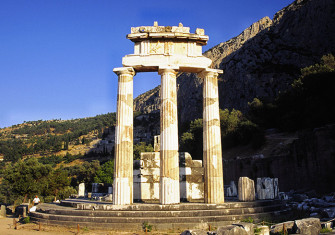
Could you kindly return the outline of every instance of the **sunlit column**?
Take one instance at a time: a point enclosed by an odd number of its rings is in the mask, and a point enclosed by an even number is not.
[[[178,140],[178,129],[177,106],[176,70],[169,68],[160,68],[159,73],[161,76],[161,98],[160,121],[160,132],[161,130],[160,139],[160,204],[172,204],[180,202],[179,170]]]
[[[218,75],[218,71],[221,72],[221,70],[207,69],[200,74],[203,79],[203,151],[204,173],[205,178],[204,187],[204,197],[205,203],[213,203],[217,204],[224,203],[224,190],[223,179],[222,160],[221,137],[219,109],[218,96],[218,83],[217,79]]]
[[[132,204],[133,200],[133,77],[135,74],[133,67],[121,67],[113,70],[118,76],[118,84],[117,107],[115,134],[115,148],[114,171],[113,194],[113,204],[118,205],[123,205]]]

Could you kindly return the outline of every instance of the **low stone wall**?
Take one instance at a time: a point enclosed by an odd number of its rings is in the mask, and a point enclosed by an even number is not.
[[[133,175],[134,185],[134,200],[148,202],[159,200],[160,160],[160,152],[147,152],[145,153],[141,153],[141,160],[134,160],[134,171]],[[181,201],[187,201],[191,202],[202,201],[204,200],[204,172],[201,160],[192,160],[190,153],[179,153],[180,165],[179,171],[180,187],[180,193]]]

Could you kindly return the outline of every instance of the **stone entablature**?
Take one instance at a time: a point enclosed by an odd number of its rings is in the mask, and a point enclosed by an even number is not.
[[[161,67],[165,67],[170,66],[177,67],[178,72],[201,72],[202,69],[207,68],[211,65],[212,61],[202,55],[202,46],[207,44],[209,37],[204,34],[204,30],[198,28],[195,33],[190,33],[189,27],[183,27],[181,23],[177,26],[158,26],[156,21],[154,26],[149,26],[133,27],[130,34],[126,37],[135,43],[134,50],[134,54],[127,55],[121,60],[124,67],[133,67],[137,72],[156,71]]]

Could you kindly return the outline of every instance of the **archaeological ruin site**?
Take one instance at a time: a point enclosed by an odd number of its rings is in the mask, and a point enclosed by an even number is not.
[[[122,60],[123,67],[115,68],[114,72],[118,75],[117,118],[115,130],[115,163],[113,188],[109,187],[107,195],[99,192],[99,184],[93,184],[91,193],[87,194],[84,183],[80,185],[77,198],[62,200],[59,205],[46,204],[39,206],[38,210],[31,213],[35,220],[49,224],[75,225],[118,230],[139,230],[144,223],[152,224],[157,230],[182,229],[206,229],[226,225],[249,218],[256,219],[263,217],[285,214],[288,210],[279,198],[278,178],[258,178],[256,187],[254,181],[246,177],[240,177],[239,182],[232,181],[229,186],[224,187],[223,178],[221,136],[218,97],[218,76],[224,71],[211,68],[212,61],[202,55],[202,46],[206,44],[209,38],[203,29],[196,29],[195,33],[190,33],[190,28],[182,26],[159,26],[156,21],[153,26],[134,27],[126,37],[135,43],[134,54],[126,55]],[[141,159],[133,161],[133,77],[139,72],[158,72],[161,76],[160,136],[155,136],[154,152],[141,153]],[[181,72],[194,73],[203,80],[203,160],[193,160],[191,154],[178,151],[178,120],[176,74]],[[92,197],[99,201],[91,201]]]

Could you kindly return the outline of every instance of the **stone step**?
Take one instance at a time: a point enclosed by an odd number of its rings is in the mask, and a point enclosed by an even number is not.
[[[60,205],[63,206],[74,207],[83,210],[110,210],[117,211],[115,210],[126,211],[172,211],[195,210],[206,210],[225,209],[242,208],[246,208],[266,206],[283,203],[279,200],[262,200],[250,202],[227,202],[223,204],[216,204],[194,203],[185,203],[169,205],[151,204],[135,203],[131,205],[113,205],[112,203],[98,202],[94,202],[86,200],[71,200],[67,199],[62,201]]]
[[[289,210],[281,210],[279,211],[271,212],[255,213],[239,215],[208,216],[194,217],[139,217],[128,218],[122,217],[102,217],[80,216],[59,215],[55,215],[36,212],[31,213],[31,218],[35,221],[51,225],[58,225],[75,227],[78,224],[85,227],[92,228],[101,228],[126,231],[131,230],[141,229],[143,223],[146,222],[152,225],[157,229],[191,229],[198,228],[202,226],[206,227],[210,224],[214,226],[231,224],[250,217],[256,220],[266,217],[276,216],[283,213],[287,213]]]
[[[178,217],[207,216],[230,215],[258,213],[275,211],[283,209],[283,205],[279,204],[267,206],[259,207],[239,208],[227,209],[205,210],[191,210],[169,211],[150,211],[152,210],[144,211],[110,211],[88,210],[68,210],[59,208],[53,209],[40,207],[39,212],[50,214],[64,215],[79,216],[107,217],[169,217]]]
[[[37,212],[32,212],[32,217],[37,218],[48,219],[52,221],[73,221],[80,222],[103,223],[141,223],[145,222],[158,223],[180,223],[181,221],[187,223],[191,222],[192,223],[210,222],[219,221],[234,221],[239,220],[245,218],[252,217],[252,219],[255,215],[258,219],[260,216],[264,216],[282,212],[283,211],[278,211],[274,212],[267,212],[257,213],[238,215],[221,215],[194,217],[104,217],[82,216],[60,215],[49,214]]]

